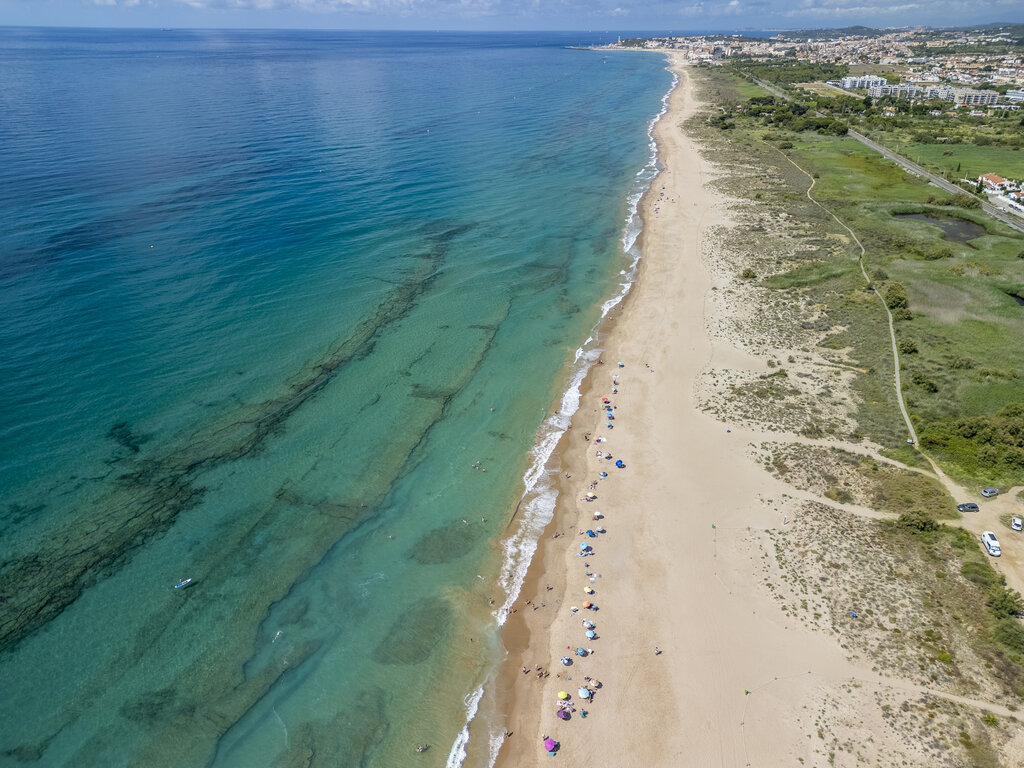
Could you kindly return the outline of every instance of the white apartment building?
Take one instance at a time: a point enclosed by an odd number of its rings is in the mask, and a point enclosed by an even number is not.
[[[954,93],[954,102],[959,105],[993,105],[997,103],[999,95],[997,91],[968,89],[957,89]]]
[[[844,77],[840,80],[840,84],[843,89],[868,89],[874,86],[885,85],[888,81],[883,77],[872,75],[866,75],[857,77],[851,76]]]
[[[892,96],[898,99],[910,99],[917,98],[922,94],[923,90],[920,86],[908,83],[900,83],[893,85],[888,84],[882,85],[876,85],[869,88],[869,95],[873,98],[879,98],[885,96]]]

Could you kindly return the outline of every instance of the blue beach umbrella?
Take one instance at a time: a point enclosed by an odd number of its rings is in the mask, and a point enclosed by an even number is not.
[[[586,633],[586,637],[589,639],[593,639],[596,637],[596,633],[592,630],[587,630]]]

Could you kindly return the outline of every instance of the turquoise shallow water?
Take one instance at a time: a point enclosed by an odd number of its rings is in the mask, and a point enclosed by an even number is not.
[[[0,654],[1,765],[120,766],[402,765],[412,743],[431,743],[430,764],[443,765],[466,717],[464,697],[481,683],[499,653],[488,597],[505,600],[500,578],[511,514],[541,428],[566,385],[574,356],[630,263],[621,246],[623,227],[650,160],[648,126],[670,81],[658,58],[566,50],[579,36],[40,30],[0,29],[0,306],[0,524]],[[172,588],[185,575],[195,580],[185,591]]]

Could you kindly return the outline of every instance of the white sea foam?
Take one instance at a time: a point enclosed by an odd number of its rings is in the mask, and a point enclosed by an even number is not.
[[[488,745],[488,768],[492,768],[496,762],[499,752],[505,741],[506,737],[506,732],[504,728],[494,728],[491,733]]]
[[[631,260],[616,294],[602,303],[600,318],[586,340],[575,352],[568,386],[562,396],[558,410],[547,419],[541,427],[531,455],[532,459],[523,477],[524,488],[516,513],[519,523],[511,536],[502,543],[505,554],[499,579],[507,597],[494,615],[499,626],[504,624],[511,608],[518,598],[541,534],[553,517],[558,495],[552,479],[562,470],[547,465],[556,446],[568,428],[581,400],[580,386],[603,350],[598,346],[600,324],[612,309],[623,300],[634,283],[641,254],[637,241],[643,225],[638,205],[661,168],[653,133],[655,125],[667,113],[669,97],[678,84],[678,76],[673,73],[671,86],[662,98],[660,111],[649,123],[647,129],[650,152],[647,163],[636,175],[636,185],[627,198],[627,215],[621,239],[623,251]],[[476,714],[484,689],[482,685],[467,697],[467,719],[453,746],[447,762],[447,768],[460,768],[466,756],[470,724]],[[504,732],[502,728],[492,733],[489,740],[489,768],[494,765],[504,740]]]
[[[466,706],[466,721],[454,742],[446,762],[446,768],[459,768],[463,763],[467,754],[466,748],[469,740],[469,725],[475,717],[478,710],[479,704],[484,692],[483,684],[466,696],[465,702]]]

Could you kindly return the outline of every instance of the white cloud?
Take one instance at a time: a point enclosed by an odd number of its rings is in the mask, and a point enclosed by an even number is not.
[[[620,7],[615,8],[608,11],[608,15],[615,16],[621,16],[628,15],[629,11]]]

